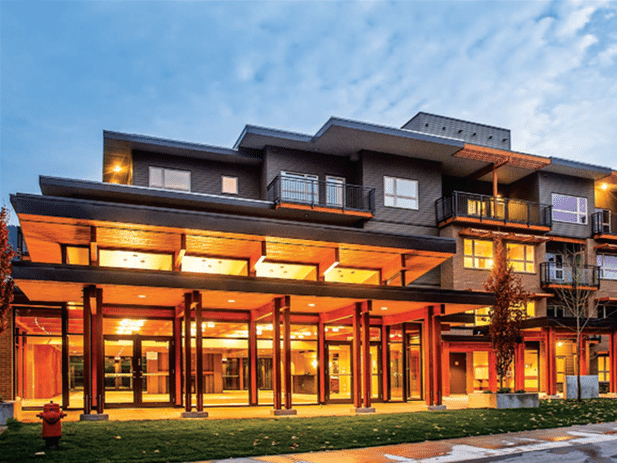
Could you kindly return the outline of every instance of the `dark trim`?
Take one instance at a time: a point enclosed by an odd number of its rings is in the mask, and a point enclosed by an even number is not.
[[[191,229],[283,238],[385,247],[450,254],[456,254],[456,239],[428,236],[396,235],[328,225],[281,221],[264,218],[248,217],[146,206],[101,202],[79,199],[51,197],[26,194],[17,194],[10,197],[13,206],[18,215],[24,214],[82,220],[93,220],[166,227],[177,229]]]
[[[66,265],[25,262],[16,262],[13,267],[13,279],[18,280],[70,282],[82,284],[136,286],[205,290],[296,295],[348,298],[358,300],[391,300],[432,303],[493,305],[494,301],[494,294],[467,291],[387,286],[364,285],[298,280],[282,280],[252,277],[208,274],[188,275],[162,271],[146,271],[119,269],[74,267]]]

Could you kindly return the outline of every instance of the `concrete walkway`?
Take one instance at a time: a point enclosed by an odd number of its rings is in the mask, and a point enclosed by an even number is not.
[[[473,461],[499,461],[515,455],[522,456],[518,461],[528,461],[524,455],[545,450],[558,451],[565,448],[580,448],[585,445],[611,443],[617,443],[617,422],[584,425],[553,429],[454,439],[358,449],[260,457],[216,460],[221,463],[328,463],[333,462],[356,463],[443,463]],[[542,457],[533,461],[544,461]],[[583,461],[597,461],[595,460],[579,460]]]

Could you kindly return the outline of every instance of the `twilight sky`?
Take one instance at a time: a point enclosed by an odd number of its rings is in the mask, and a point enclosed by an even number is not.
[[[331,116],[399,127],[419,110],[512,129],[512,150],[575,160],[617,168],[617,1],[581,2],[550,1],[432,2],[316,2],[146,2],[73,2],[0,0],[0,204],[8,204],[8,195],[15,192],[38,193],[38,175],[101,180],[103,129],[231,147],[246,123],[312,134]]]

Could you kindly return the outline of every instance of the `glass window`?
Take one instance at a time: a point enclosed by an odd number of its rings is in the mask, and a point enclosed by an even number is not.
[[[508,262],[512,267],[515,272],[535,273],[534,258],[534,246],[515,243],[507,243],[507,250]]]
[[[172,254],[162,254],[133,251],[112,250],[100,249],[99,252],[100,266],[103,267],[129,268],[138,269],[163,270],[172,271]]]
[[[418,180],[413,180],[389,177],[384,177],[384,206],[408,209],[418,210]]]
[[[587,198],[552,193],[552,217],[553,221],[582,224],[587,224]]]
[[[317,280],[317,265],[306,265],[286,263],[275,263],[263,262],[256,267],[256,276],[261,277],[285,279],[306,280]]]
[[[319,202],[319,191],[318,176],[314,175],[297,173],[281,172],[281,196],[282,200],[296,202],[313,204]]]
[[[337,267],[326,274],[324,280],[328,282],[355,283],[353,284],[365,284],[380,285],[380,271],[371,269],[349,268]]]
[[[85,247],[66,246],[66,264],[75,265],[90,265],[90,257],[89,248]]]
[[[248,264],[247,260],[239,259],[233,259],[213,258],[194,256],[183,256],[181,270],[184,272],[207,273],[230,275],[248,275]]]
[[[149,167],[149,187],[158,188],[186,191],[191,191],[191,172],[179,170],[156,167]]]
[[[464,239],[464,267],[467,268],[488,269],[492,268],[493,262],[493,245],[492,241],[488,241],[471,239]]]
[[[601,254],[597,254],[597,264],[600,268],[600,278],[610,280],[617,280],[617,255]]]
[[[231,194],[238,194],[238,178],[236,177],[226,176],[222,176],[222,193]]]

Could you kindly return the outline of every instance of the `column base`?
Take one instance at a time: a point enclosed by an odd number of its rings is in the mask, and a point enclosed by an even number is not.
[[[446,405],[442,405],[429,405],[427,409],[430,411],[433,411],[446,410]]]
[[[273,416],[290,416],[297,415],[297,409],[272,409],[274,410],[270,410],[270,414]]]
[[[80,414],[80,421],[108,421],[109,419],[109,415],[105,413],[100,414],[96,413],[97,414]]]
[[[376,409],[373,407],[361,407],[357,408],[353,408],[351,412],[355,412],[357,414],[371,414],[376,413]]]
[[[209,414],[205,411],[190,411],[188,412],[186,411],[181,413],[181,418],[195,419],[196,418],[208,418]]]

